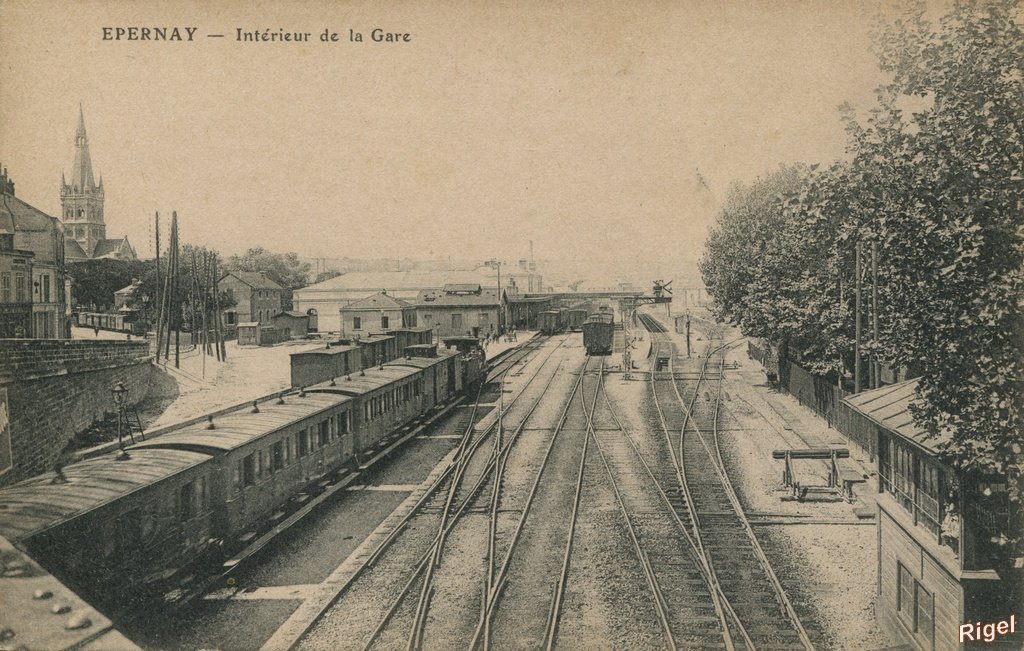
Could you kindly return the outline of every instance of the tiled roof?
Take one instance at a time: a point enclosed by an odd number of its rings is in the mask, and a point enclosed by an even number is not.
[[[283,311],[273,316],[274,318],[282,316],[288,316],[298,318],[303,318],[308,317],[306,313],[299,311]]]
[[[64,241],[65,261],[83,260],[87,260],[88,256],[77,241],[67,236]]]
[[[264,275],[258,272],[240,271],[229,271],[222,276],[221,280],[229,275],[233,276],[247,285],[255,289],[263,289],[282,290],[283,288],[278,284]]]
[[[132,250],[126,236],[118,239],[107,239],[99,240],[96,245],[93,254],[92,258],[100,258],[117,252],[121,249],[122,245],[127,245],[128,250]]]
[[[916,399],[915,392],[918,380],[910,380],[849,396],[843,401],[856,411],[887,430],[894,432],[932,453],[939,452],[944,445],[952,440],[952,433],[948,431],[939,432],[937,436],[929,438],[926,433],[913,420],[909,405]]]
[[[343,310],[347,311],[370,310],[396,310],[407,309],[413,307],[409,302],[379,292],[356,301],[345,306]]]

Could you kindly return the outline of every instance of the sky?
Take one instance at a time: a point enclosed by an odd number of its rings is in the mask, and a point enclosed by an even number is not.
[[[50,214],[60,215],[59,186],[62,170],[70,174],[79,102],[83,107],[95,174],[104,176],[108,237],[126,233],[142,257],[151,256],[153,214],[178,212],[182,240],[237,254],[252,246],[324,257],[524,257],[531,239],[538,258],[693,260],[731,183],[748,182],[786,162],[828,162],[844,156],[845,139],[837,108],[842,101],[867,109],[881,78],[869,35],[877,4],[809,0],[640,2],[305,2],[301,3],[61,2],[0,0],[0,160],[16,183],[18,196]],[[198,27],[194,42],[103,41],[103,27]],[[236,29],[311,32],[309,43],[238,42]],[[369,33],[374,27],[411,35],[409,43],[373,43]],[[339,33],[339,42],[323,43],[318,37],[326,29]],[[349,42],[349,29],[364,34],[364,43]]]

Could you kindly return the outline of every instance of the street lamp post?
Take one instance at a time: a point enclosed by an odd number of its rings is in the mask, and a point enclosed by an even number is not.
[[[122,424],[127,422],[126,414],[128,390],[122,382],[118,381],[111,390],[113,400],[118,412],[117,421],[117,429],[119,453],[116,457],[117,460],[125,460],[131,457],[124,448]]]

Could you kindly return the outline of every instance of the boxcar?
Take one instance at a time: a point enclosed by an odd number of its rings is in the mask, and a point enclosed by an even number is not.
[[[581,331],[583,323],[586,321],[587,315],[587,311],[582,309],[573,309],[568,311],[568,322],[567,327],[576,332]]]
[[[349,396],[307,393],[290,395],[278,401],[270,400],[252,408],[244,408],[219,416],[208,423],[197,423],[135,445],[130,450],[170,449],[203,452],[215,458],[216,478],[212,486],[214,503],[223,506],[215,515],[214,536],[228,542],[259,528],[292,497],[312,482],[340,468],[352,459],[355,444],[352,423],[353,402]]]
[[[53,476],[47,473],[0,490],[0,534],[20,546],[88,599],[107,603],[120,599],[123,593],[155,592],[163,582],[206,551],[212,535],[215,502],[210,491],[217,476],[211,456],[190,450],[131,450],[127,458],[119,459],[111,454],[69,465],[64,470],[67,483],[53,483]]]
[[[539,329],[542,334],[552,335],[561,331],[560,312],[553,310],[538,313],[538,321]]]
[[[613,316],[610,311],[596,313],[589,316],[582,326],[584,345],[588,355],[606,355],[611,354],[614,334]]]

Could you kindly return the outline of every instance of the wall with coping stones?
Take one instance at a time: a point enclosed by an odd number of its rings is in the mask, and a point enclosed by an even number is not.
[[[6,485],[51,470],[61,451],[75,433],[85,430],[96,420],[115,411],[110,387],[120,380],[129,390],[129,400],[133,405],[146,397],[154,367],[150,362],[148,345],[145,341],[87,340],[0,339],[0,391],[6,389],[9,424],[11,469],[0,468],[0,485]],[[6,457],[6,450],[2,450],[0,458]]]

